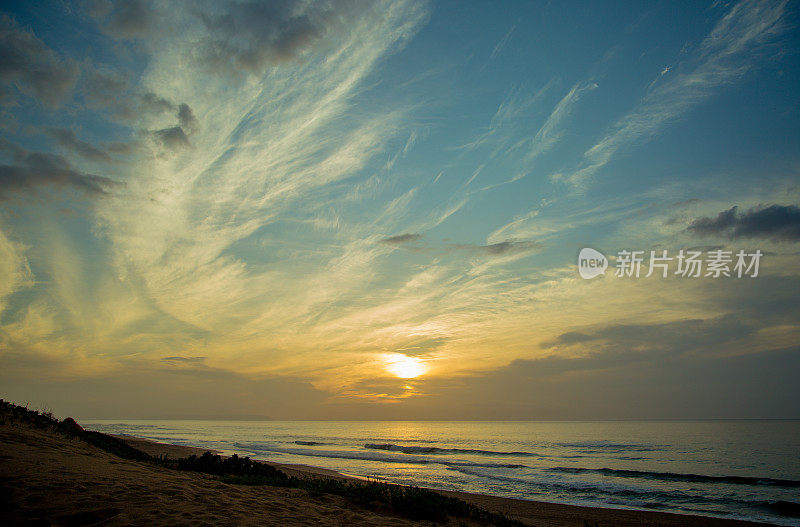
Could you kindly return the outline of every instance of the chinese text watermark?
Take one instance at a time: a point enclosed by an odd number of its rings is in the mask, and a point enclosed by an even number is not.
[[[759,249],[751,253],[743,250],[735,251],[718,249],[706,251],[688,250],[681,249],[672,257],[667,250],[650,250],[648,259],[644,250],[623,250],[616,252],[614,276],[621,278],[632,277],[630,278],[649,277],[655,275],[665,278],[671,274],[686,278],[694,278],[707,277],[711,278],[728,277],[741,278],[745,277],[754,278],[758,277],[760,261],[763,254]],[[580,251],[578,258],[578,268],[580,276],[585,279],[590,279],[605,273],[609,265],[608,259],[600,252],[591,248],[585,248]]]

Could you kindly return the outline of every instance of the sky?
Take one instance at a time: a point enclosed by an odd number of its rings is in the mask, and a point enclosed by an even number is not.
[[[0,397],[80,418],[302,419],[631,419],[800,418],[800,94],[800,21],[796,1],[587,2],[327,1],[72,1],[2,2],[0,47]],[[609,268],[592,279],[581,278],[578,256],[583,247],[598,250]],[[695,277],[678,272],[680,251],[699,253],[703,272]],[[624,251],[642,251],[641,276],[627,272]],[[646,276],[653,252],[673,258],[666,269]],[[731,258],[727,276],[708,273],[714,255]],[[740,250],[752,265],[739,277],[735,267]]]

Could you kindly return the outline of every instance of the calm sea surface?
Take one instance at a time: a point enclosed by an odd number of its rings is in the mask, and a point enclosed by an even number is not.
[[[87,421],[86,428],[109,433],[128,434],[164,442],[202,447],[284,463],[300,463],[328,468],[352,475],[377,477],[392,482],[551,502],[678,512],[750,519],[785,525],[800,525],[800,421],[523,422],[400,422],[148,421]]]

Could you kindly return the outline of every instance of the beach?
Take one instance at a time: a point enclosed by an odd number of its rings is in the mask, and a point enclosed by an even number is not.
[[[109,434],[140,437],[163,443],[197,447],[274,463],[320,467],[331,471],[374,480],[473,494],[581,506],[699,515],[786,525],[797,525],[796,493],[800,485],[800,474],[795,454],[800,448],[800,422],[776,421],[745,421],[517,422],[327,421],[119,420],[83,421],[87,428]]]
[[[37,428],[25,423],[7,422],[0,426],[0,494],[10,525],[287,525],[432,525],[426,521],[416,521],[383,511],[357,506],[338,496],[312,493],[300,489],[226,484],[208,475],[174,470],[146,462],[123,459],[80,440]],[[530,525],[543,526],[641,526],[664,527],[681,526],[740,527],[766,524],[669,513],[563,505],[466,493],[444,492]],[[133,437],[125,437],[126,443],[153,456],[179,457],[203,453],[205,449],[166,444]],[[276,464],[278,468],[293,475],[317,478],[345,478],[332,471],[309,466]],[[453,525],[479,525],[471,520],[457,518],[447,522]]]

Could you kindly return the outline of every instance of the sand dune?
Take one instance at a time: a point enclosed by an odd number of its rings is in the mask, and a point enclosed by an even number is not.
[[[416,522],[354,507],[342,498],[328,495],[313,496],[302,490],[259,486],[255,487],[224,484],[201,474],[181,472],[145,463],[124,460],[79,441],[62,438],[22,425],[0,426],[0,495],[10,513],[5,518],[13,524],[68,526],[104,524],[113,525],[281,525],[290,526],[313,525],[421,525]]]

